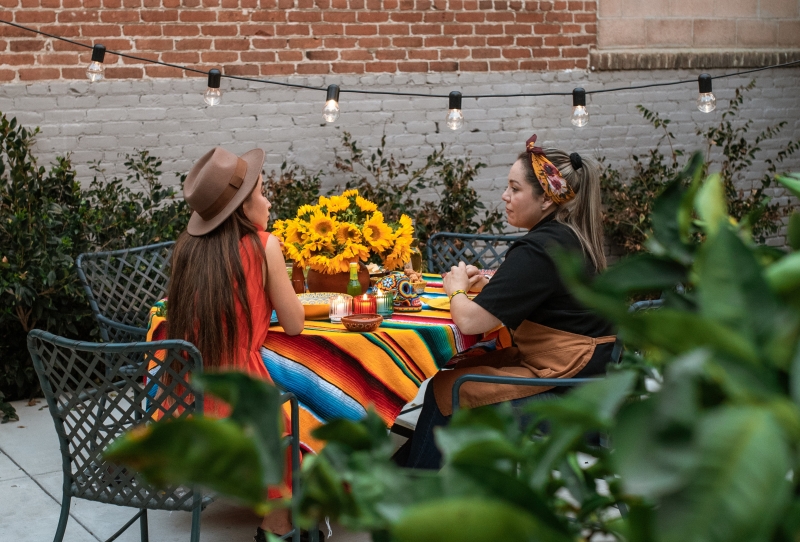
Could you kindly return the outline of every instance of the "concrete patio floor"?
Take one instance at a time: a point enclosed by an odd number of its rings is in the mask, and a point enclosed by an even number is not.
[[[0,542],[45,542],[53,539],[60,511],[62,477],[57,435],[44,399],[40,399],[37,404],[29,406],[27,401],[13,402],[20,420],[0,425]],[[106,540],[135,513],[133,509],[97,503],[73,498],[65,542],[94,542]],[[230,502],[218,500],[203,512],[201,522],[201,541],[206,542],[250,542],[260,519],[249,510]],[[148,516],[150,541],[158,542],[189,541],[191,515],[187,512],[149,511]],[[351,533],[333,524],[333,542],[369,542],[370,536],[364,533]],[[133,526],[116,540],[123,542],[139,541],[139,526]]]

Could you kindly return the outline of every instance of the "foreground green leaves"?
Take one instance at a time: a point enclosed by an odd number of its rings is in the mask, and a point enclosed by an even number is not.
[[[174,420],[166,420],[139,427],[111,444],[104,454],[108,460],[128,465],[138,471],[146,480],[157,486],[176,484],[199,485],[218,493],[233,497],[263,513],[276,504],[266,502],[266,486],[282,483],[286,457],[281,436],[283,430],[280,392],[273,386],[240,373],[193,375],[193,385],[226,401],[232,408],[230,418],[217,420],[199,416]]]
[[[372,411],[361,421],[335,420],[315,432],[328,445],[319,455],[305,459],[298,505],[305,524],[328,517],[352,530],[369,531],[378,542],[474,542],[499,539],[556,542],[593,539],[596,535],[627,542],[786,542],[800,540],[800,484],[795,473],[800,472],[800,263],[796,254],[754,245],[747,220],[738,222],[728,217],[724,186],[717,178],[701,179],[701,159],[693,157],[689,168],[667,186],[654,207],[650,252],[627,258],[597,278],[585,277],[581,261],[567,254],[554,255],[563,277],[578,299],[615,323],[627,347],[621,367],[613,367],[605,377],[555,398],[534,401],[513,410],[508,404],[456,412],[448,426],[436,429],[435,439],[444,459],[440,472],[403,469],[391,462],[393,447],[382,421]],[[246,377],[231,377],[205,387],[235,406],[231,420],[214,422],[199,419],[177,432],[169,430],[178,422],[155,423],[144,436],[129,436],[119,448],[129,453],[123,459],[158,481],[203,483],[262,507],[258,492],[264,486],[280,452],[273,420],[257,419],[258,414],[276,409],[276,399]],[[661,296],[661,309],[629,312],[632,296]],[[790,246],[800,245],[800,221],[790,219]],[[788,188],[800,190],[793,179],[783,180]],[[172,446],[172,438],[192,445]],[[181,467],[166,466],[180,459]]]

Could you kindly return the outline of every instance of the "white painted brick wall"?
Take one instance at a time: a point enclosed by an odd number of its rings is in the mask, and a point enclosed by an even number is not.
[[[571,97],[464,99],[465,128],[453,133],[445,125],[447,98],[414,98],[341,93],[341,118],[331,126],[324,123],[321,114],[325,91],[298,90],[257,83],[223,80],[223,104],[209,109],[202,103],[203,79],[164,79],[89,83],[85,81],[3,85],[0,89],[0,110],[25,125],[42,127],[36,147],[42,164],[50,163],[56,156],[70,152],[82,182],[92,180],[88,162],[99,159],[110,175],[124,175],[124,155],[143,148],[162,158],[167,181],[171,181],[211,147],[220,145],[239,153],[258,145],[267,151],[266,170],[277,169],[284,160],[316,170],[332,164],[343,129],[351,132],[363,149],[376,146],[385,132],[389,149],[398,157],[420,162],[440,143],[446,143],[451,157],[468,153],[487,164],[475,186],[487,203],[498,202],[509,166],[534,131],[542,144],[606,158],[612,166],[629,171],[632,152],[643,154],[661,137],[639,114],[635,105],[641,104],[671,119],[678,148],[688,152],[705,147],[695,130],[718,123],[736,87],[756,78],[757,88],[747,93],[741,118],[754,121],[750,135],[782,120],[789,122],[777,139],[764,143],[759,159],[740,185],[747,190],[765,171],[764,159],[791,140],[800,139],[800,101],[797,97],[800,69],[781,69],[713,81],[718,103],[717,111],[707,115],[695,110],[696,84],[590,95],[587,102],[591,117],[589,126],[578,130],[570,125]],[[344,77],[292,77],[288,81],[323,86],[334,82],[344,87],[446,94],[455,88],[467,94],[569,91],[577,85],[590,90],[696,77],[698,73],[685,71],[572,72],[369,75]],[[800,171],[800,155],[783,164],[785,170]],[[796,203],[777,190],[774,197],[787,205]],[[325,178],[326,188],[344,179]],[[783,232],[770,242],[784,245]]]

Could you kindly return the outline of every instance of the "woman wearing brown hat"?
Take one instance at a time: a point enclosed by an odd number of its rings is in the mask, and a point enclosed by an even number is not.
[[[266,232],[271,204],[262,193],[264,150],[254,149],[240,156],[218,147],[205,154],[191,169],[184,184],[184,197],[193,212],[185,232],[180,235],[173,249],[168,295],[168,338],[186,340],[196,345],[203,357],[204,367],[209,370],[239,370],[272,383],[258,349],[266,339],[273,308],[286,334],[297,335],[303,331],[304,309],[295,294],[287,274],[279,240]],[[288,532],[291,528],[288,510],[282,510],[265,517],[262,528],[278,534]],[[207,397],[203,403],[206,416],[223,417],[229,415],[228,405]],[[270,490],[270,497],[278,498],[282,496],[277,490]],[[260,527],[257,537],[265,537]]]
[[[530,230],[510,247],[502,264],[489,281],[475,268],[462,263],[446,275],[443,286],[451,301],[451,314],[456,325],[466,334],[480,334],[504,325],[513,332],[514,346],[476,355],[457,356],[448,365],[453,369],[438,372],[428,384],[415,434],[395,455],[396,462],[406,467],[439,469],[442,457],[433,439],[434,428],[447,424],[452,413],[452,387],[456,379],[466,373],[511,377],[565,378],[601,374],[610,360],[615,338],[610,324],[578,303],[563,284],[549,252],[554,247],[582,253],[586,268],[592,272],[602,271],[606,265],[603,249],[599,177],[597,165],[575,153],[537,147],[535,135],[526,142],[526,151],[519,155],[508,173],[508,185],[502,196],[509,225]],[[460,406],[474,407],[508,401],[520,401],[550,388],[468,382],[460,388]],[[480,291],[473,300],[466,295],[466,291]]]

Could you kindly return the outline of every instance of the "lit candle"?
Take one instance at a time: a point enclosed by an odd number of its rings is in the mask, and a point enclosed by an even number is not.
[[[351,307],[351,298],[348,296],[338,295],[330,299],[330,305],[329,316],[332,323],[340,323],[343,316],[349,316],[352,312]]]
[[[364,294],[354,298],[354,314],[376,314],[376,300],[374,296],[368,294]]]
[[[391,291],[378,290],[376,298],[377,309],[377,313],[385,318],[390,317],[393,313],[393,309],[394,293]]]

